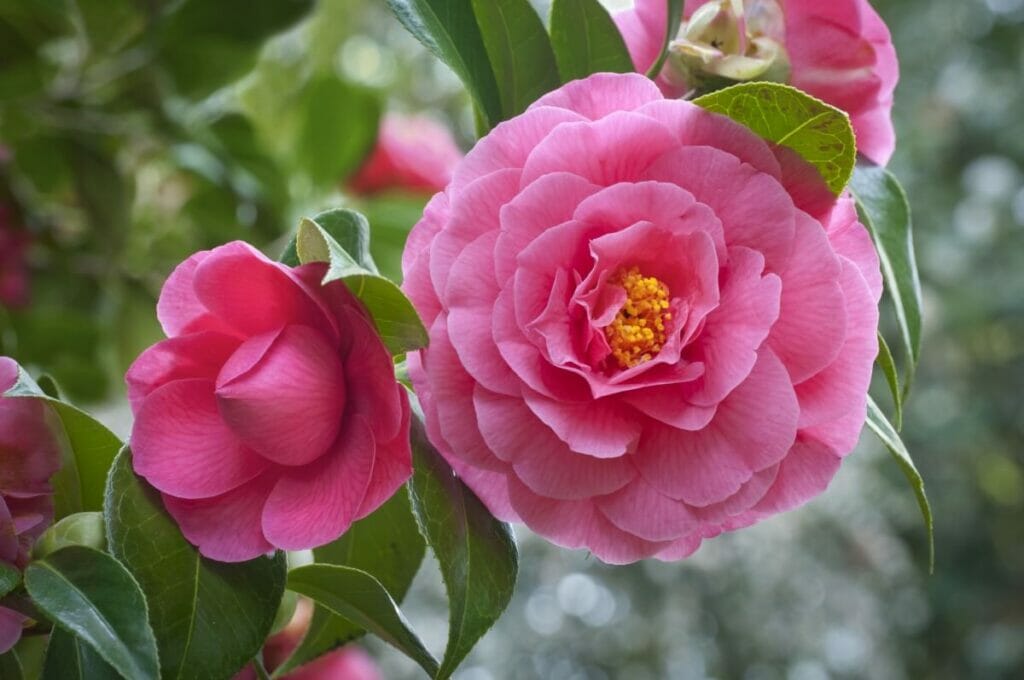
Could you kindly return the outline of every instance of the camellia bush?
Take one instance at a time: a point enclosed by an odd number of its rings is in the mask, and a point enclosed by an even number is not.
[[[596,0],[553,0],[546,21],[528,0],[387,0],[394,18],[456,74],[470,96],[478,140],[464,157],[445,126],[420,116],[384,115],[371,148],[353,150],[344,167],[312,165],[311,183],[344,175],[351,194],[368,198],[396,186],[434,194],[404,243],[401,286],[381,272],[371,253],[371,221],[350,207],[310,212],[275,259],[239,239],[225,238],[181,261],[163,283],[154,314],[166,338],[140,352],[124,376],[134,421],[127,443],[67,400],[52,376],[31,376],[10,357],[0,361],[0,678],[377,678],[372,659],[349,643],[370,633],[412,658],[430,678],[448,678],[505,610],[518,578],[515,522],[566,549],[583,549],[607,564],[683,560],[713,538],[796,508],[824,491],[867,425],[892,453],[917,498],[931,545],[931,515],[922,480],[898,434],[920,354],[921,300],[906,196],[885,165],[896,146],[890,114],[899,69],[887,28],[866,0],[643,0],[613,15]],[[206,15],[201,2],[167,10],[147,65],[177,97],[204,96],[257,62],[241,28],[233,51],[203,50],[218,28],[192,35]],[[439,563],[450,611],[447,649],[439,660],[428,651],[400,608],[428,548]],[[6,306],[25,305],[24,244],[32,240],[11,200],[0,206],[0,298]],[[98,218],[126,219],[105,147],[66,145],[91,169],[74,180]],[[304,8],[292,1],[236,20],[258,38],[287,26]],[[230,141],[253,130],[187,127],[171,117],[157,127],[160,135],[197,134],[231,159]],[[117,32],[80,14],[99,45],[139,40],[128,21]],[[29,88],[40,73],[4,63],[0,88]],[[44,640],[39,663],[27,663],[22,642]],[[229,192],[248,192],[244,174],[225,171]],[[26,27],[29,15],[6,9],[12,26]],[[312,93],[335,87],[312,75]],[[40,14],[40,32],[61,18]]]

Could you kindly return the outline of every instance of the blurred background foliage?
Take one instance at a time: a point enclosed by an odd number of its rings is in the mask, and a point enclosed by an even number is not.
[[[926,479],[936,516],[936,575],[927,576],[924,537],[913,499],[896,467],[870,440],[845,464],[829,492],[808,507],[708,543],[688,562],[610,568],[581,553],[559,550],[520,530],[523,572],[514,603],[457,676],[464,680],[524,678],[816,680],[826,678],[1024,678],[1024,199],[1024,0],[872,0],[893,31],[903,66],[895,113],[900,145],[891,167],[905,184],[913,203],[927,314],[923,365],[903,431]],[[366,199],[344,188],[372,148],[383,111],[425,112],[447,123],[466,149],[472,142],[472,119],[458,81],[411,38],[376,0],[0,0],[0,352],[56,377],[72,396],[99,409],[122,434],[127,430],[120,376],[139,350],[159,337],[153,306],[166,273],[191,252],[242,237],[275,255],[300,216],[346,204],[370,216],[376,256],[386,274],[397,276],[401,244],[428,197],[394,192]],[[410,615],[435,651],[444,647],[446,615],[436,573],[428,564],[409,597]],[[389,678],[418,677],[400,656],[375,645]]]

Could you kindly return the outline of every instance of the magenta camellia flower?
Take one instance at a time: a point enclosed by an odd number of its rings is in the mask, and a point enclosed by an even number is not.
[[[164,285],[156,312],[169,338],[145,351],[127,372],[129,396],[136,417],[131,440],[135,470],[163,493],[165,504],[185,535],[205,556],[222,561],[242,561],[276,549],[305,550],[330,542],[389,498],[410,475],[409,405],[403,388],[395,381],[392,360],[363,307],[340,281],[321,286],[326,264],[309,264],[293,269],[271,261],[245,243],[236,242],[194,255],[177,267]]]
[[[54,513],[50,480],[61,464],[59,446],[47,422],[47,406],[36,399],[0,397],[0,561],[21,570],[26,565],[31,547],[52,522]],[[0,606],[0,654],[7,652],[19,640],[26,617],[17,612]],[[17,380],[18,368],[14,360],[0,356],[0,394],[11,388]]]
[[[895,137],[891,119],[893,94],[898,78],[898,63],[888,28],[866,0],[685,0],[683,25],[673,46],[669,64],[658,82],[668,96],[681,96],[707,78],[723,78],[724,82],[757,79],[783,80],[849,113],[857,136],[859,151],[877,163],[886,164],[894,151]],[[645,71],[655,62],[666,35],[667,5],[663,0],[636,0],[635,8],[619,13],[615,18],[638,70]]]
[[[421,116],[408,116],[390,114],[383,119],[375,148],[360,169],[348,182],[349,187],[357,193],[369,195],[391,190],[432,194],[443,189],[450,180],[454,169],[463,156],[447,128],[432,119]]]
[[[799,505],[823,491],[860,435],[874,357],[881,281],[877,256],[848,199],[821,201],[821,193],[793,183],[803,175],[792,154],[778,152],[739,124],[682,100],[666,100],[652,82],[639,75],[598,74],[545,95],[524,114],[496,127],[463,161],[446,191],[436,196],[411,234],[404,255],[405,288],[430,330],[430,347],[410,357],[410,373],[422,401],[429,438],[494,514],[507,521],[519,520],[559,545],[587,548],[605,562],[624,563],[651,556],[674,560],[692,553],[704,539]]]

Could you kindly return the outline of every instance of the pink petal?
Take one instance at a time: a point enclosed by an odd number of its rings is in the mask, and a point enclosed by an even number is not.
[[[877,304],[882,294],[883,284],[878,254],[867,230],[859,221],[853,200],[847,195],[839,200],[826,223],[829,239],[836,253],[847,258],[856,264],[869,287],[873,299]]]
[[[356,514],[356,521],[370,514],[386,501],[392,497],[409,478],[412,472],[410,437],[411,412],[404,387],[397,385],[403,409],[403,418],[398,434],[390,441],[376,441],[375,459],[371,478],[364,497]]]
[[[564,171],[575,174],[597,185],[607,186],[620,182],[636,181],[648,178],[647,169],[669,149],[677,147],[678,143],[666,127],[650,118],[635,113],[619,111],[593,122],[566,123],[551,131],[530,153],[523,170],[522,183],[526,185],[549,173]]]
[[[645,103],[662,99],[661,93],[652,81],[643,76],[635,74],[624,75],[607,73],[597,73],[586,78],[572,82],[543,96],[532,105],[531,109],[543,107],[553,107],[568,110],[579,114],[590,120],[599,120],[616,112],[635,110]]]
[[[657,58],[664,36],[663,32],[660,37],[654,35],[640,17],[635,8],[616,13],[613,18],[623,37],[631,56],[635,69],[641,73],[646,73]]]
[[[302,550],[317,547],[333,541],[343,534],[355,519],[365,496],[373,474],[375,447],[373,432],[365,419],[357,415],[347,420],[335,447],[316,462],[301,468],[292,468],[282,471],[280,479],[271,492],[263,511],[262,526],[267,540],[278,548],[286,550]]]
[[[489,447],[498,457],[513,464],[516,476],[534,492],[548,497],[566,500],[577,500],[613,492],[626,484],[636,476],[636,471],[626,458],[600,459],[573,452],[526,408],[521,399],[514,399],[495,394],[479,387],[474,392],[475,413],[481,432]]]
[[[13,387],[17,380],[19,372],[19,368],[16,362],[12,359],[8,357],[0,356],[0,395]]]
[[[672,499],[660,493],[640,476],[618,492],[595,500],[597,508],[616,526],[624,531],[649,541],[667,541],[676,539],[694,532],[700,527],[701,520],[685,502]]]
[[[820,224],[799,212],[794,243],[794,251],[787,267],[781,274],[782,282],[779,317],[772,329],[768,343],[786,366],[794,383],[798,383],[813,375],[832,362],[838,354],[847,331],[844,297],[837,281],[840,269],[840,265]]]
[[[181,498],[210,498],[234,489],[256,477],[270,465],[269,461],[248,449],[224,422],[218,409],[212,380],[177,380],[158,388],[145,399],[136,416],[131,441],[135,470],[162,492]]]
[[[635,458],[639,471],[651,485],[665,495],[699,507],[718,502],[737,492],[754,473],[778,463],[794,441],[799,410],[794,392],[784,367],[770,350],[762,350],[751,374],[719,405],[715,418],[700,432],[688,432],[664,427],[648,428]]]
[[[549,107],[537,107],[501,123],[477,143],[456,169],[448,191],[449,196],[459,195],[471,182],[497,171],[523,167],[531,151],[556,127],[563,123],[584,120],[583,116],[567,110]]]
[[[164,283],[157,305],[157,316],[165,333],[170,337],[182,334],[206,330],[233,333],[232,329],[216,318],[196,296],[194,285],[195,274],[200,264],[210,257],[213,251],[201,251],[193,255],[177,266]]]
[[[21,637],[24,625],[28,621],[27,617],[11,609],[0,607],[0,654],[3,654],[11,650],[17,643]]]
[[[31,495],[52,493],[48,479],[59,469],[61,457],[58,441],[52,428],[50,408],[43,402],[32,398],[14,397],[0,398],[0,492],[7,495]]]
[[[278,331],[255,336],[245,342],[224,366],[217,381],[216,393],[218,406],[225,422],[244,444],[271,461],[283,465],[305,465],[324,453],[337,436],[345,406],[345,376],[337,352],[320,332],[306,326],[290,325]]]
[[[372,324],[354,310],[349,309],[343,314],[341,320],[351,346],[344,362],[348,409],[366,419],[378,440],[389,441],[397,434],[402,426],[405,408],[405,395],[399,389],[395,377],[393,360]]]
[[[717,406],[697,406],[689,402],[687,397],[691,390],[685,385],[674,384],[648,387],[631,392],[623,397],[626,402],[644,414],[676,429],[694,431],[703,429],[715,415]],[[690,374],[696,378],[703,374],[703,364],[689,364]]]
[[[288,324],[297,324],[320,328],[328,328],[329,322],[324,311],[295,277],[289,274],[284,266],[271,261],[249,245],[241,242],[233,242],[216,249],[197,265],[194,275],[195,295],[212,314],[245,336],[249,336],[276,330]]]
[[[170,338],[151,346],[138,357],[128,370],[125,377],[133,412],[137,412],[146,396],[165,383],[181,379],[198,379],[215,380],[222,366],[242,342],[238,337],[212,331],[204,331]]]
[[[780,465],[776,480],[765,496],[754,508],[756,513],[775,514],[789,510],[805,503],[825,490],[840,466],[840,458],[828,447],[818,441],[801,436],[797,438],[792,448]]]
[[[211,498],[188,500],[164,494],[163,499],[166,508],[175,520],[187,540],[198,547],[201,554],[211,559],[226,562],[238,562],[250,560],[273,551],[274,547],[266,539],[261,528],[261,518],[264,506],[277,478],[272,473],[260,476],[222,495]]]
[[[529,409],[575,452],[603,459],[620,457],[634,450],[642,432],[642,423],[627,410],[610,400],[593,400],[585,402],[562,402],[551,399],[527,389],[523,396]]]

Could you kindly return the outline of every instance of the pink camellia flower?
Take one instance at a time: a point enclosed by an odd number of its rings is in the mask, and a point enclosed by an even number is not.
[[[315,547],[335,540],[356,520],[366,516],[388,499],[411,474],[408,401],[403,389],[395,380],[392,360],[363,307],[340,281],[320,286],[327,265],[314,263],[293,269],[271,261],[245,243],[236,242],[195,254],[176,268],[163,287],[156,313],[169,338],[146,350],[127,372],[128,394],[136,417],[131,440],[135,470],[163,493],[164,503],[184,534],[205,556],[222,561],[243,561],[279,548],[291,551]]]
[[[357,193],[370,195],[389,190],[399,190],[416,193],[432,194],[443,189],[451,179],[452,172],[463,156],[447,128],[428,117],[389,114],[382,122],[376,146],[369,157],[360,169],[348,182],[349,187]]]
[[[286,680],[383,680],[383,677],[372,657],[363,649],[354,645],[346,645],[292,671],[282,676]],[[263,652],[263,661],[267,670],[272,672],[281,666],[298,646],[309,627],[313,612],[312,604],[307,599],[300,599],[294,615],[286,627],[266,641]],[[233,680],[257,680],[256,671],[249,665],[236,675]]]
[[[29,273],[26,261],[26,253],[31,244],[31,235],[16,224],[14,212],[9,206],[0,201],[0,304],[12,308],[22,307],[29,302]]]
[[[666,100],[652,82],[639,75],[598,74],[555,90],[484,138],[459,167],[447,191],[435,197],[412,232],[404,254],[405,288],[430,330],[430,347],[410,358],[410,372],[425,411],[427,435],[496,517],[522,521],[538,533],[565,547],[586,547],[605,562],[624,563],[651,556],[669,560],[688,556],[704,539],[799,505],[823,491],[860,435],[874,357],[881,281],[877,256],[848,199],[821,201],[821,177],[810,187],[792,152],[776,151],[741,125],[682,100]]]
[[[60,466],[59,446],[47,422],[47,406],[36,399],[0,397],[0,561],[21,570],[26,565],[31,547],[53,521],[52,489],[50,479]],[[10,609],[0,607],[0,654],[7,652],[19,640],[26,617]],[[17,380],[18,368],[14,360],[0,356],[0,395],[11,388]]]
[[[891,119],[893,94],[898,78],[898,63],[888,28],[866,0],[686,0],[684,10],[685,20],[673,49],[674,57],[658,82],[666,95],[676,97],[699,85],[699,73],[738,80],[759,79],[783,80],[849,113],[858,139],[858,150],[877,163],[886,164],[894,151],[895,137]],[[663,0],[636,0],[635,8],[619,13],[615,18],[638,70],[645,71],[654,63],[666,36],[667,6]]]

